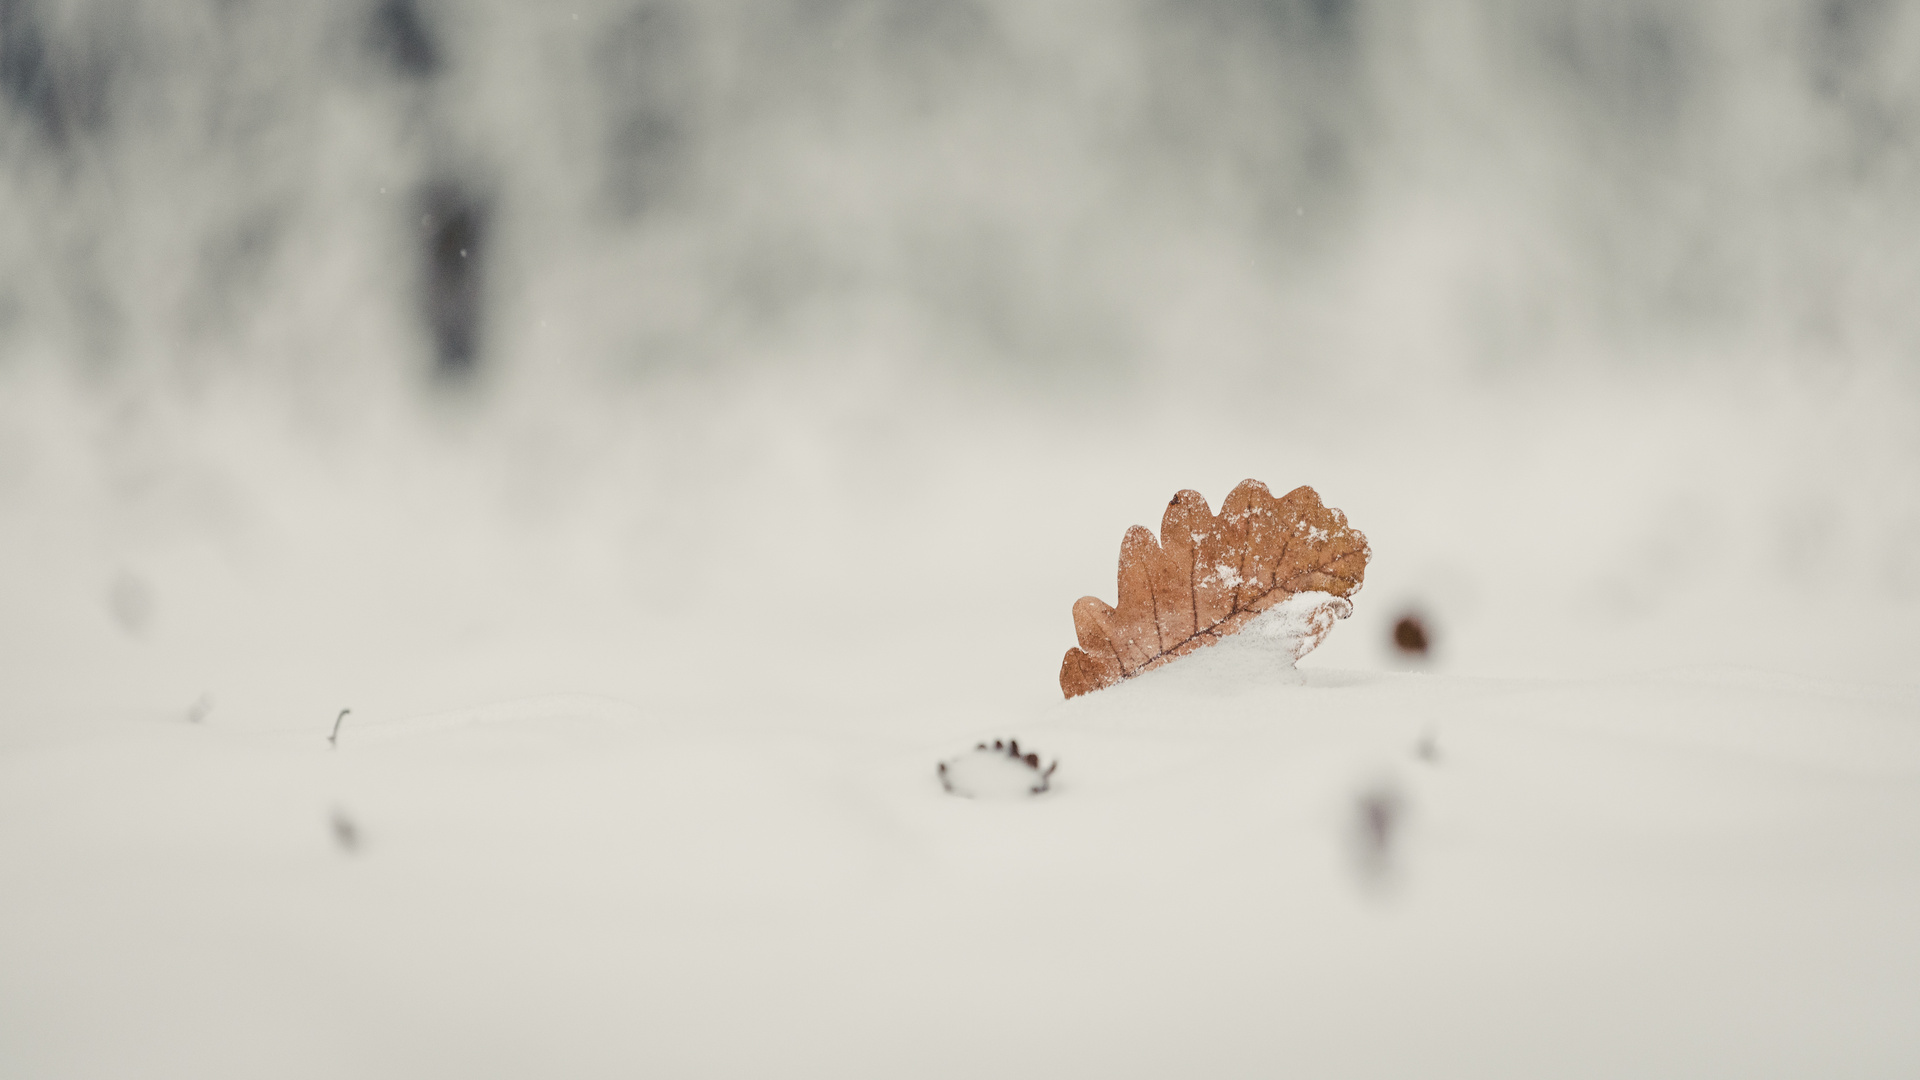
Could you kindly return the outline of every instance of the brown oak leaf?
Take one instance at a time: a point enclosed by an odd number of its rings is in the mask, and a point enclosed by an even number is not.
[[[1159,542],[1144,526],[1130,527],[1122,541],[1118,566],[1118,608],[1089,595],[1075,602],[1073,615],[1079,646],[1066,652],[1060,674],[1061,689],[1068,698],[1113,685],[1238,632],[1262,613],[1298,593],[1318,591],[1344,598],[1359,590],[1370,553],[1364,535],[1350,527],[1341,511],[1324,507],[1314,489],[1302,485],[1277,500],[1261,482],[1249,478],[1232,490],[1215,516],[1200,493],[1183,489],[1170,501],[1163,517]],[[1319,617],[1301,655],[1331,628],[1331,617]]]

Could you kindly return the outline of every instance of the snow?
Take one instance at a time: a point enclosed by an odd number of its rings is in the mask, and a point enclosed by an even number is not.
[[[8,1073],[21,1076],[664,1075],[1231,1075],[1287,1070],[1327,1076],[1428,1075],[1898,1075],[1912,1060],[1920,943],[1910,912],[1920,867],[1920,738],[1914,696],[1744,675],[1573,682],[1311,670],[1301,686],[1228,687],[1200,701],[1144,678],[1072,703],[1035,704],[991,719],[1062,756],[1055,792],[1013,804],[946,797],[930,766],[984,716],[908,726],[885,714],[827,738],[778,715],[701,721],[610,701],[543,698],[419,720],[347,728],[335,753],[317,733],[266,735],[133,723],[97,730],[92,741],[9,753],[0,776],[0,840],[11,882],[4,936]],[[1369,876],[1352,825],[1358,801],[1385,782],[1407,805],[1388,881]],[[1428,766],[1412,753],[1422,728],[1435,728],[1445,756]],[[350,851],[329,836],[334,806],[361,832]]]
[[[1324,592],[1309,590],[1291,595],[1273,608],[1253,620],[1242,632],[1251,641],[1264,642],[1284,654],[1290,666],[1318,646],[1333,629],[1335,620],[1349,618],[1353,609],[1351,601]]]
[[[1613,404],[1661,453],[1589,457],[1590,399],[1561,393],[1422,418],[1387,404],[1347,427],[1206,442],[1210,417],[1161,418],[1194,452],[1172,464],[1125,452],[1094,470],[1072,417],[950,401],[928,415],[813,427],[750,397],[710,405],[711,426],[617,425],[535,473],[511,417],[436,436],[406,417],[306,443],[276,432],[256,401],[191,405],[147,434],[145,486],[115,487],[116,449],[59,435],[90,427],[89,395],[16,380],[5,429],[28,451],[7,487],[5,679],[0,681],[1,1074],[40,1077],[827,1075],[1898,1076],[1920,1059],[1911,1010],[1920,986],[1920,693],[1910,663],[1916,614],[1893,577],[1804,579],[1770,525],[1793,499],[1826,506],[1827,552],[1868,565],[1898,521],[1879,472],[1840,469],[1865,441],[1898,465],[1904,397],[1842,401],[1823,414],[1793,396],[1717,413],[1708,393],[1663,427],[1667,396],[1629,392]],[[1120,532],[1197,478],[1214,499],[1244,476],[1314,485],[1368,534],[1376,557],[1350,617],[1296,670],[1281,638],[1246,634],[1111,689],[1063,702],[1053,683],[1076,595],[1110,592]],[[935,767],[1007,736],[1062,763],[1046,795],[1009,801],[949,797]],[[1410,671],[1386,641],[1410,604],[1430,618],[1432,660]],[[1673,542],[1676,489],[1697,519]],[[649,466],[647,454],[677,443],[705,449]],[[1496,449],[1526,432],[1536,449],[1518,460]]]

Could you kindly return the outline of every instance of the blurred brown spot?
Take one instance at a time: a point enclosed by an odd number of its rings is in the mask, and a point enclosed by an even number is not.
[[[1362,840],[1369,854],[1378,857],[1385,857],[1391,850],[1400,809],[1398,798],[1391,791],[1377,791],[1363,795],[1357,804]]]
[[[1415,754],[1421,760],[1430,764],[1438,762],[1440,754],[1435,733],[1429,730],[1420,739],[1415,748]]]
[[[1396,648],[1409,655],[1425,656],[1429,648],[1429,641],[1427,631],[1421,619],[1412,613],[1401,617],[1396,623],[1393,629],[1393,642]]]
[[[335,842],[343,851],[351,853],[358,849],[360,842],[360,834],[356,823],[342,810],[335,809],[330,820],[331,833]]]
[[[1400,836],[1406,816],[1406,801],[1395,785],[1384,783],[1359,793],[1354,802],[1351,829],[1351,839],[1356,868],[1363,883],[1379,886],[1388,885],[1393,877]]]

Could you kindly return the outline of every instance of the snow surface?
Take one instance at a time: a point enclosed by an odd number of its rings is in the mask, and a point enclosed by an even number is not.
[[[1863,388],[1820,399],[1792,389],[1724,405],[1713,387],[1521,387],[1248,430],[1163,411],[1157,445],[1084,447],[1145,414],[1075,415],[953,393],[922,414],[848,397],[823,419],[796,420],[766,379],[689,412],[572,400],[561,428],[514,416],[410,415],[388,399],[346,426],[309,429],[235,387],[101,404],[97,393],[14,376],[4,412],[0,734],[0,1074],[9,1077],[1030,1076],[1907,1077],[1920,1062],[1920,688],[1913,673],[1912,396]],[[1376,556],[1353,612],[1299,668],[1244,669],[1225,646],[1069,703],[1053,683],[1078,594],[1111,595],[1119,536],[1185,485],[1217,499],[1242,477],[1314,485],[1368,534]],[[1008,735],[1062,763],[1046,796],[1011,802],[950,798],[936,763]],[[1386,648],[1392,620],[1413,605],[1435,633],[1433,657],[1411,671]]]
[[[5,1069],[9,1076],[1167,1075],[1900,1076],[1916,1059],[1911,1005],[1920,993],[1920,738],[1915,695],[1734,673],[1580,682],[1314,670],[1301,686],[1264,686],[1197,699],[1156,674],[1073,703],[1032,704],[994,719],[1064,759],[1051,794],[1015,803],[948,798],[931,762],[975,733],[965,721],[909,725],[889,716],[828,736],[778,714],[702,719],[594,698],[542,698],[424,719],[347,727],[333,753],[319,733],[276,735],[135,722],[100,726],[87,740],[10,752],[0,765],[0,857],[8,868]],[[1408,806],[1388,877],[1368,871],[1354,830],[1361,797],[1383,784]],[[348,850],[326,828],[336,811],[358,828]],[[1412,753],[1425,730],[1437,731],[1437,764]]]

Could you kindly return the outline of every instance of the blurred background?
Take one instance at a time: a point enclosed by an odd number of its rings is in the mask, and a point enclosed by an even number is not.
[[[1373,539],[1374,562],[1355,614],[1309,664],[1548,676],[1738,667],[1910,683],[1920,599],[1920,5],[1893,0],[1185,0],[831,0],[583,3],[0,0],[0,707],[15,721],[137,716],[324,728],[339,707],[398,715],[538,693],[584,690],[693,712],[983,710],[1050,696],[1079,594],[1111,596],[1119,536],[1189,486],[1217,501],[1241,478],[1315,487]],[[1416,613],[1425,651],[1394,647],[1396,622]]]

